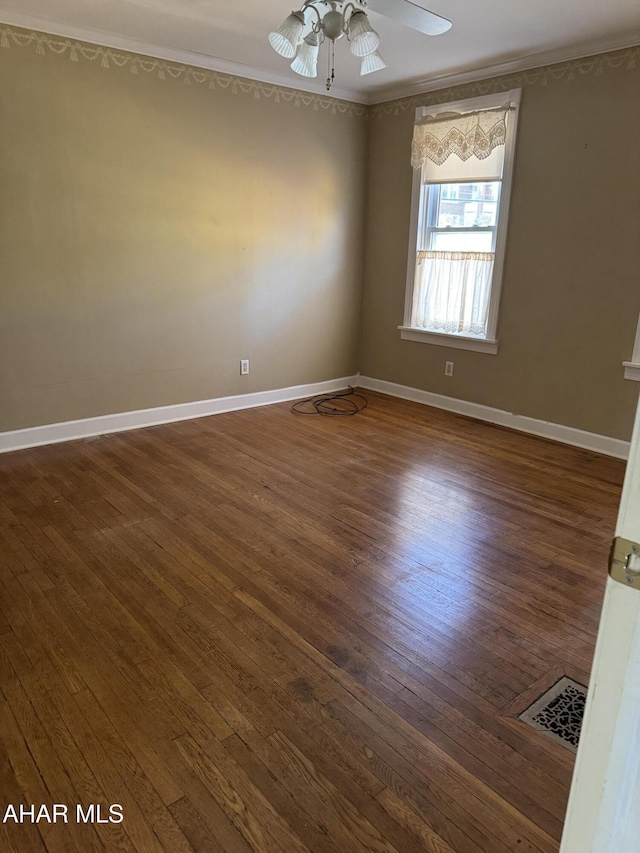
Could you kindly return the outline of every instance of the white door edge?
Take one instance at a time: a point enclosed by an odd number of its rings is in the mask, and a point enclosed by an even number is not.
[[[640,849],[640,590],[631,588],[609,578],[607,583],[583,725],[570,795],[560,853],[637,853]],[[640,406],[638,406],[616,529],[617,535],[640,543]]]

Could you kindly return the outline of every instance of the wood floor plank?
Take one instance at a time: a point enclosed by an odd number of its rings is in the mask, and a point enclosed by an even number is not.
[[[9,773],[2,791],[12,795],[16,798],[6,803],[5,807],[10,803],[17,808],[21,804],[44,803],[48,801],[49,792],[39,771],[33,756],[9,704],[4,697],[0,697],[0,732],[2,736],[2,753],[6,755],[8,763],[4,765]],[[40,834],[47,850],[62,853],[70,847],[63,824],[49,824],[43,823],[36,826],[36,832]],[[8,822],[5,825],[9,846],[20,851],[22,843],[37,845],[32,829],[26,823],[24,831],[19,824]]]
[[[587,684],[624,468],[623,462],[369,391],[369,407],[354,418],[297,418],[282,404],[0,455],[0,785],[15,803],[121,803],[123,824],[0,826],[2,850],[201,853],[315,853],[375,851],[379,853],[557,853],[574,755],[516,719],[520,709],[564,673]]]
[[[381,814],[373,816],[373,801],[366,800],[366,809],[359,808],[340,792],[336,785],[319,771],[312,758],[281,732],[277,732],[268,739],[272,747],[272,754],[288,784],[306,804],[306,808],[326,822],[333,831],[337,846],[355,850],[364,849],[382,853],[394,853],[399,849],[391,841],[392,835],[383,835],[377,823],[386,823]],[[407,837],[401,849],[412,851],[418,846]],[[390,820],[386,826],[393,825]]]
[[[318,822],[313,819],[308,811],[304,810],[300,801],[278,779],[269,761],[264,764],[250,746],[236,734],[224,740],[224,747],[249,777],[279,814],[283,815],[296,834],[305,838],[305,843],[313,853],[333,853],[336,848],[336,842],[331,836],[324,821]]]
[[[71,803],[81,802],[74,783],[60,759],[51,739],[54,733],[47,732],[22,685],[4,648],[0,646],[0,678],[11,713],[35,761],[38,771],[48,791],[55,790],[60,792],[60,799],[56,802]],[[92,825],[80,825],[76,833],[68,839],[68,849],[89,851],[100,851],[102,847]],[[49,805],[48,796],[36,803],[36,813],[42,803]],[[32,803],[26,803],[28,808]]]
[[[210,747],[206,755],[189,734],[177,739],[178,748],[189,764],[204,783],[253,849],[273,853],[288,849],[294,853],[305,853],[309,849],[291,829],[284,818],[279,815],[238,764],[219,745],[215,750]]]
[[[225,845],[221,838],[222,821],[214,819],[215,831],[212,831],[211,824],[207,824],[202,816],[187,797],[184,797],[169,806],[171,813],[194,850],[200,853],[230,853],[241,850],[248,851],[248,846],[240,847],[243,843],[242,837],[238,834],[236,839],[238,846]]]
[[[46,850],[45,846],[36,824],[28,822],[21,825],[18,834],[14,821],[10,818],[6,821],[0,821],[0,849],[14,853],[41,853]],[[17,783],[10,761],[1,741],[0,744],[0,791],[2,791],[4,810],[8,804],[16,804],[22,802],[22,793]]]

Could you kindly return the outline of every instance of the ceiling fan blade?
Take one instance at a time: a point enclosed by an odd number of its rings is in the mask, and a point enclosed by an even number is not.
[[[373,11],[397,21],[409,27],[429,35],[438,35],[448,31],[452,26],[452,22],[413,3],[408,0],[367,0],[367,7]]]

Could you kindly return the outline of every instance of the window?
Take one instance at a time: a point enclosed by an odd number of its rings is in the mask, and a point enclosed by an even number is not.
[[[400,328],[402,338],[493,353],[498,353],[497,322],[520,91],[514,91],[417,110],[412,148],[414,175],[411,228],[404,323]]]

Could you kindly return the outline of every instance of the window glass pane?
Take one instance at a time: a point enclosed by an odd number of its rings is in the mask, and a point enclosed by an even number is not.
[[[433,232],[431,249],[438,251],[464,251],[487,252],[493,251],[492,246],[493,232],[478,232],[468,231],[466,232]]]
[[[496,226],[497,218],[500,182],[478,182],[476,183],[442,184],[434,188],[438,194],[436,221],[432,223],[437,227],[481,227]]]

